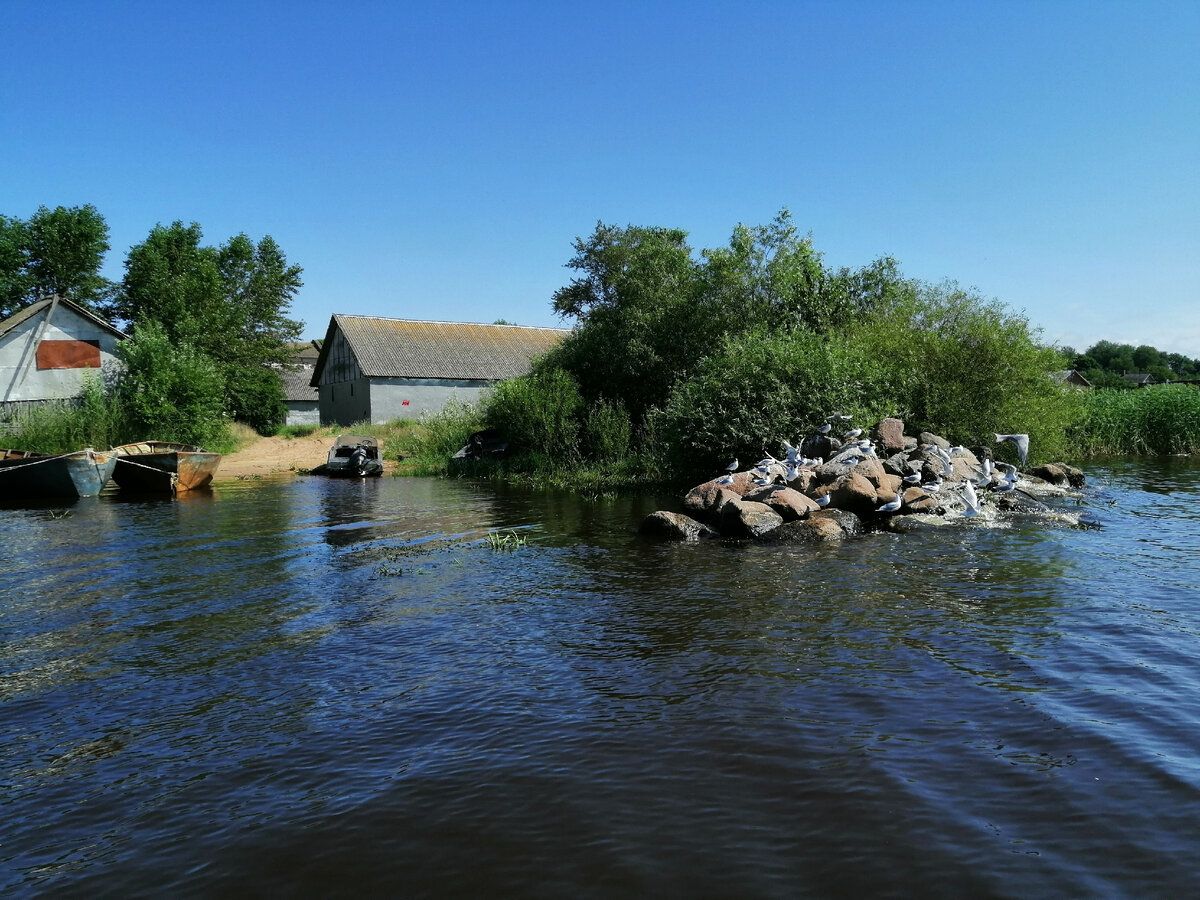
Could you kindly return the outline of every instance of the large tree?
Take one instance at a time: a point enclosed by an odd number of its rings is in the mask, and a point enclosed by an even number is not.
[[[286,413],[280,379],[263,367],[267,364],[288,362],[286,342],[298,339],[303,324],[286,317],[292,300],[301,286],[301,268],[290,264],[272,237],[264,237],[257,244],[241,233],[219,247],[204,246],[201,226],[176,222],[169,226],[156,226],[145,241],[130,250],[123,283],[111,309],[116,318],[131,323],[157,322],[171,340],[189,345],[216,362],[226,385],[229,415],[262,430],[280,422]]]
[[[43,206],[27,221],[0,215],[0,317],[7,316],[45,296],[57,294],[90,309],[99,310],[114,286],[98,273],[109,247],[107,223],[95,207],[90,204],[71,208],[61,206],[51,209]]]

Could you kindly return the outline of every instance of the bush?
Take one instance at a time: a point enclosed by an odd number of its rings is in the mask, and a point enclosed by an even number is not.
[[[745,464],[758,460],[765,451],[778,456],[783,439],[796,444],[835,411],[853,415],[855,423],[871,423],[892,411],[893,403],[881,380],[879,367],[851,346],[808,332],[785,334],[756,333],[727,338],[719,352],[701,362],[690,377],[675,386],[662,413],[652,419],[670,457],[670,467],[676,471],[719,468],[736,456]]]
[[[116,396],[123,407],[129,430],[139,439],[165,440],[202,445],[221,438],[226,421],[224,410],[225,383],[215,363],[185,342],[173,343],[159,324],[149,322],[137,326],[132,337],[118,346],[117,353],[124,368],[116,383]]]
[[[589,407],[584,427],[584,448],[587,455],[597,461],[612,462],[624,459],[629,452],[632,432],[630,417],[623,404],[618,401],[610,401],[602,399]]]
[[[483,405],[485,423],[504,435],[510,446],[510,452],[542,457],[555,468],[578,460],[579,416],[583,403],[577,383],[568,373],[559,369],[549,369],[501,382],[485,397]]]
[[[849,335],[849,340],[868,354],[883,371],[883,378],[910,435],[925,429],[962,444],[993,444],[994,432],[1031,434],[1031,455],[1043,460],[1063,457],[1067,452],[1066,432],[1082,413],[1079,393],[1053,381],[1048,374],[1062,365],[1056,350],[1039,344],[1026,319],[1008,311],[1000,304],[949,283],[937,286],[918,285],[910,294],[897,299]]]

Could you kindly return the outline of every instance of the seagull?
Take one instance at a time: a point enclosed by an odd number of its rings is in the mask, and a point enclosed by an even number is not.
[[[991,481],[993,467],[991,459],[985,458],[982,464],[981,474],[975,481],[975,485],[982,487],[986,487]]]
[[[739,463],[736,457],[731,463],[726,466],[726,472],[732,474],[737,470]]]
[[[1016,467],[1011,464],[1003,462],[996,462],[995,467],[1004,470],[1004,481],[1015,485],[1018,479],[1018,471]]]
[[[856,428],[849,431],[844,435],[845,439],[849,440],[854,439],[859,437],[863,432],[861,428]]]
[[[966,510],[962,513],[964,517],[971,517],[977,515],[980,510],[979,502],[972,483],[969,479],[963,482],[963,495],[968,505]]]
[[[895,499],[882,505],[876,509],[876,513],[890,513],[899,510],[902,504],[902,497],[898,492]]]
[[[995,434],[995,439],[997,443],[1006,442],[1010,442],[1014,444],[1017,450],[1020,462],[1023,467],[1026,463],[1029,446],[1029,434],[1006,434],[1008,435]]]
[[[921,483],[921,476],[918,472],[904,477],[903,480],[906,483],[912,485]]]
[[[830,496],[827,494],[820,497],[815,500],[819,507],[824,508],[828,506],[830,502]]]
[[[846,422],[852,420],[853,416],[849,414],[835,413],[827,417],[826,421],[831,422],[835,420]]]
[[[935,493],[940,491],[942,484],[941,479],[922,485],[922,489],[928,493]]]
[[[992,491],[999,492],[1006,492],[1014,490],[1016,485],[1015,481],[1011,481],[1004,479],[990,486]]]
[[[960,455],[965,455],[969,452],[966,447],[961,445],[950,447],[948,452],[951,456]]]
[[[827,423],[820,426],[816,429],[816,432],[823,435],[829,433],[832,428],[832,424]]]
[[[732,484],[734,481],[733,474],[729,473],[719,478],[715,482],[715,484],[720,486]]]

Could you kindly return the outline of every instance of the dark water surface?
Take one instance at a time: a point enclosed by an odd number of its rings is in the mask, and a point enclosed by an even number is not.
[[[61,508],[0,509],[0,894],[11,897],[296,896],[794,897],[799,896],[1194,896],[1200,877],[1200,462],[1174,459],[1092,466],[1088,496],[1062,508],[1096,516],[1100,529],[1044,520],[991,529],[971,522],[904,535],[878,534],[831,549],[643,542],[631,530],[644,514],[672,500],[593,500],[432,480],[238,482],[189,500],[131,502],[107,496]],[[483,538],[499,527],[526,537],[527,545],[498,553]]]

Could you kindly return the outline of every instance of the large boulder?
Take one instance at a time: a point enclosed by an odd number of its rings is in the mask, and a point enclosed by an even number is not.
[[[786,543],[809,544],[836,543],[845,539],[847,534],[837,521],[827,518],[810,518],[786,523],[772,534],[773,539]]]
[[[878,423],[873,430],[874,439],[880,450],[889,455],[904,450],[906,445],[904,433],[904,421],[898,418],[885,418]]]
[[[878,504],[878,496],[874,485],[864,476],[855,472],[850,472],[836,481],[830,494],[830,506],[858,514],[873,513]]]
[[[724,536],[759,539],[783,525],[783,517],[766,504],[739,499],[732,499],[722,507],[719,516],[719,529]]]
[[[1069,487],[1082,488],[1085,483],[1085,477],[1082,471],[1064,463],[1049,463],[1032,468],[1029,474],[1055,485],[1063,487]]]
[[[656,511],[645,518],[639,527],[639,533],[649,537],[667,540],[684,541],[696,541],[702,538],[718,536],[716,532],[708,526],[682,514],[665,511]]]
[[[763,503],[780,514],[785,522],[804,518],[810,513],[821,508],[816,502],[793,488],[771,484],[746,495],[745,500]]]
[[[725,478],[718,478],[692,488],[683,499],[684,508],[691,513],[705,515],[715,513],[730,494],[739,497],[756,488],[753,482],[753,473],[749,471],[734,474],[730,483],[720,484]]]
[[[851,536],[856,536],[864,533],[864,528],[861,518],[848,510],[827,508],[811,514],[808,521],[832,520],[845,534]]]
[[[923,431],[918,434],[919,447],[931,444],[945,450],[949,450],[951,446],[950,442],[944,438],[931,432]]]
[[[923,490],[919,487],[913,486],[904,491],[902,497],[902,511],[909,513],[934,513],[939,505],[937,499]]]

